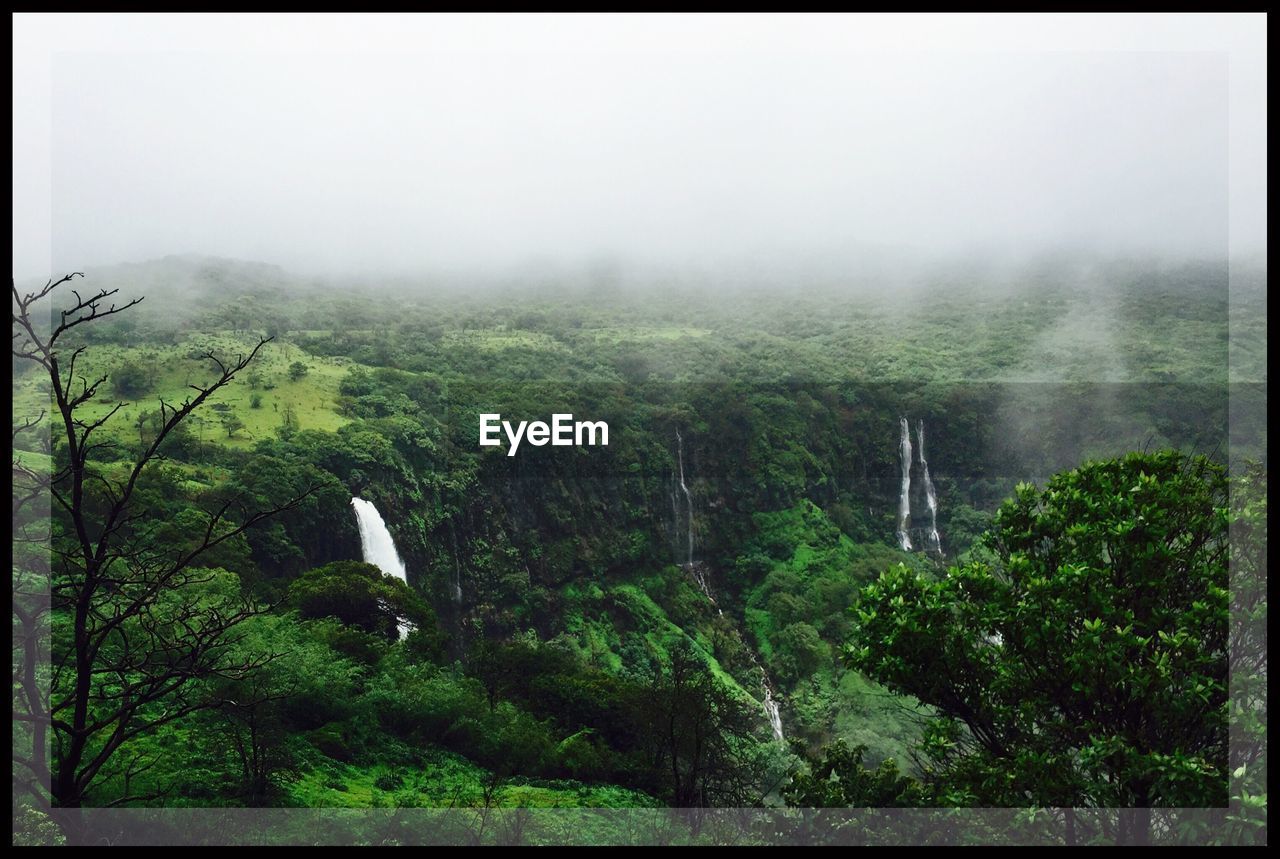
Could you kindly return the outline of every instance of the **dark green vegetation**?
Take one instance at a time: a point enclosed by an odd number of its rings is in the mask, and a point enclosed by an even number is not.
[[[180,719],[164,690],[125,720],[121,740],[60,804],[452,806],[1225,804],[1229,771],[1258,772],[1259,762],[1226,760],[1226,584],[1223,580],[1224,478],[1211,466],[1163,453],[1087,465],[1085,461],[1170,449],[1233,461],[1265,452],[1265,323],[1251,314],[1232,367],[1234,421],[1229,439],[1225,272],[1214,266],[1093,265],[1087,277],[1063,261],[1006,277],[976,270],[880,298],[869,287],[713,294],[660,285],[444,292],[392,288],[354,293],[294,281],[267,267],[181,261],[106,273],[89,285],[149,296],[140,306],[74,330],[84,376],[112,379],[76,410],[91,423],[127,402],[98,432],[86,472],[118,481],[162,433],[169,407],[218,377],[202,354],[248,355],[263,336],[276,338],[164,438],[134,491],[129,537],[158,556],[191,544],[226,501],[225,531],[153,601],[158,624],[237,619],[182,675]],[[925,421],[946,559],[897,550],[898,417]],[[610,423],[609,448],[522,448],[514,459],[476,444],[480,412],[533,420],[558,411]],[[351,494],[377,504],[410,571],[407,589],[362,563]],[[66,465],[66,442],[44,424],[16,435],[17,458],[38,474]],[[183,654],[138,660],[124,628],[102,633],[102,657],[126,666],[121,684],[144,682]],[[49,412],[48,380],[28,369],[14,379],[17,414]],[[54,599],[54,656],[74,652],[72,605]],[[788,744],[771,738],[762,672],[780,703]],[[111,500],[89,479],[86,521],[100,527]],[[110,746],[118,719],[85,737],[88,761]],[[75,522],[55,508],[54,546],[74,544]],[[103,678],[93,708],[118,709],[116,681]],[[53,726],[54,773],[72,735]],[[78,575],[74,555],[55,564],[54,579]],[[680,458],[692,499],[692,523],[678,481]],[[1239,712],[1258,713],[1256,688]]]
[[[921,744],[926,772],[944,804],[1130,807],[1207,807],[1227,804],[1228,499],[1226,475],[1206,461],[1170,452],[1088,464],[1052,478],[1042,492],[1024,483],[1000,509],[975,558],[938,580],[926,580],[898,566],[861,594],[848,657],[855,668],[933,706],[943,717],[931,725]]]

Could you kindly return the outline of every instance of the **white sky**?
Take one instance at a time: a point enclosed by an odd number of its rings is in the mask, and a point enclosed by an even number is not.
[[[1221,254],[1247,252],[1264,248],[1266,219],[1266,21],[1263,15],[787,16],[521,16],[21,15],[14,17],[14,275],[43,277],[52,271],[191,252],[276,262],[299,271],[341,272],[501,264],[613,254],[636,260],[712,263],[761,253],[806,255],[874,245],[918,253],[1076,246],[1186,254]]]

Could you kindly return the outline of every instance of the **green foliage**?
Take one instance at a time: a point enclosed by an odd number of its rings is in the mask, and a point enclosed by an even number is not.
[[[113,390],[119,397],[135,398],[148,393],[152,388],[153,379],[147,368],[138,363],[126,362],[117,367],[111,374],[111,382]]]
[[[901,808],[916,807],[928,804],[927,792],[920,783],[901,774],[895,761],[887,759],[874,769],[866,766],[862,760],[868,748],[861,745],[851,748],[841,739],[825,749],[822,757],[809,760],[807,769],[795,774],[781,793],[789,805],[810,808]]]
[[[1267,813],[1267,551],[1267,471],[1260,463],[1250,463],[1233,483],[1231,499],[1231,657],[1230,664],[1231,780],[1228,826],[1222,841],[1231,844],[1262,844],[1266,842]]]
[[[1140,475],[1087,468],[1049,493],[1023,490],[997,520],[992,513],[1020,475],[1028,478],[1143,446],[1211,449],[1225,435],[1224,318],[1212,270],[1191,266],[1154,275],[1115,263],[1106,269],[1108,316],[1049,271],[998,294],[961,281],[907,308],[841,289],[713,301],[695,290],[592,298],[549,290],[535,294],[394,293],[385,302],[276,284],[226,287],[187,304],[153,302],[141,326],[101,332],[89,374],[128,364],[153,368],[149,393],[175,402],[208,368],[187,358],[213,346],[233,355],[257,329],[281,332],[252,372],[210,403],[235,429],[214,418],[167,442],[168,462],[142,486],[157,550],[181,548],[228,498],[260,505],[315,487],[302,503],[219,547],[208,562],[240,597],[279,607],[247,628],[238,655],[297,654],[268,662],[250,684],[218,691],[235,702],[126,743],[123,752],[157,762],[127,788],[168,805],[580,805],[778,802],[765,792],[786,753],[771,742],[762,707],[761,668],[772,681],[788,736],[825,751],[794,779],[786,800],[820,804],[1132,803],[1147,772],[1152,802],[1226,802],[1225,771],[1237,839],[1265,837],[1265,660],[1232,670],[1231,715],[1254,750],[1237,761],[1196,736],[1220,733],[1225,713],[1216,639],[1222,595],[1175,564],[1197,561],[1192,544],[1152,538],[1169,526],[1167,505],[1195,488],[1152,466]],[[925,418],[944,541],[955,570],[893,546],[897,415]],[[498,409],[519,420],[561,411],[611,422],[611,447],[587,451],[525,447],[514,461],[475,446],[477,414]],[[361,564],[350,495],[377,502],[410,569],[411,589]],[[695,552],[715,605],[684,567],[688,521],[672,512],[678,428],[692,503]],[[1249,622],[1265,625],[1265,499],[1233,512],[1233,527],[1263,534]],[[100,437],[131,449],[154,434],[154,402],[127,406]],[[1112,718],[1126,708],[1171,727],[1152,742]],[[103,805],[127,794],[123,777],[109,777],[89,799]],[[36,414],[48,400],[19,378],[14,402]],[[56,439],[53,452],[21,451],[22,462],[62,465]],[[1255,376],[1265,355],[1256,335],[1243,355]],[[866,623],[846,609],[871,582],[861,606],[877,615]],[[1099,379],[1143,380],[1120,396]],[[1265,340],[1265,317],[1237,321]],[[854,640],[854,660],[839,660],[832,649]],[[215,609],[232,591],[200,596]],[[1233,452],[1257,441],[1238,430]],[[90,419],[115,405],[85,404]],[[991,527],[1004,544],[978,540]],[[975,729],[956,709],[973,707]]]
[[[384,574],[377,566],[357,561],[339,561],[308,571],[293,582],[289,590],[291,602],[305,618],[335,617],[344,624],[358,627],[367,632],[394,640],[399,637],[399,627],[401,623],[434,624],[434,620],[425,604],[403,581]]]
[[[921,743],[935,791],[945,803],[1205,807],[1226,802],[1227,651],[1226,478],[1220,466],[1169,451],[1091,463],[1052,478],[1042,491],[1025,484],[1001,507],[985,543],[992,555],[931,579],[898,565],[864,590],[856,609],[857,622],[848,652],[850,664],[873,678],[936,708],[946,719],[934,725]]]
[[[219,420],[228,438],[232,438],[243,429],[245,425],[243,420],[233,412],[228,411],[223,413],[219,416]]]

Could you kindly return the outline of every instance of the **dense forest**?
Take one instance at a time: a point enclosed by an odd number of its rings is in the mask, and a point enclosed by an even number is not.
[[[79,838],[66,809],[223,807],[326,808],[1220,808],[1216,838],[1265,841],[1266,271],[1221,264],[1051,256],[1008,267],[953,263],[886,288],[873,272],[848,280],[817,273],[779,282],[704,283],[691,273],[639,272],[604,264],[573,272],[523,271],[506,278],[341,283],[297,277],[272,266],[189,256],[90,271],[49,291],[15,285],[14,480],[16,597],[23,626],[15,666],[15,813],[29,842]],[[532,421],[562,413],[609,424],[608,446],[479,447],[480,414]],[[1057,817],[1069,842],[1175,840],[1186,834],[1146,813],[1123,819]],[[404,580],[371,559],[353,497],[390,533]],[[678,840],[698,840],[703,824],[693,815]]]

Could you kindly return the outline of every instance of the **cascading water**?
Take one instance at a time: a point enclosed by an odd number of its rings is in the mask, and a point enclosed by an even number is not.
[[[351,502],[356,514],[361,539],[363,560],[378,567],[385,573],[407,583],[407,574],[406,569],[395,547],[394,541],[385,523],[374,504],[358,497],[353,497]]]
[[[672,529],[672,537],[673,555],[678,558],[684,554],[680,545],[679,535],[683,521],[680,492],[674,481],[674,475],[671,496],[671,501],[673,510]]]
[[[781,742],[785,739],[781,719],[779,706],[773,695],[773,691],[766,675],[762,670],[762,677],[764,693],[764,709],[770,724],[775,741]]]
[[[716,609],[719,614],[723,615],[711,591],[702,567],[694,561],[693,553],[694,539],[694,513],[691,492],[686,482],[683,465],[682,437],[677,429],[678,469],[678,479],[679,495],[673,490],[672,499],[675,528],[679,528],[681,523],[680,506],[680,497],[683,497],[686,514],[686,525],[685,560],[682,566],[688,571],[703,594]]]
[[[686,482],[683,463],[683,444],[681,434],[677,429],[676,434],[677,440],[678,484],[687,512],[687,536],[684,568],[688,571],[702,593],[721,617],[724,613],[719,606],[709,585],[702,565],[694,561],[694,512],[691,492]],[[784,736],[779,704],[775,696],[767,674],[754,654],[748,651],[755,666],[760,671],[763,693],[763,708],[776,741],[783,742]],[[676,528],[680,525],[680,507],[678,495],[673,490],[672,501]]]
[[[687,553],[686,566],[692,567],[694,562],[693,555],[694,540],[693,505],[691,494],[685,480],[683,461],[682,438],[678,429],[676,432],[678,448],[679,485],[685,499],[687,510]]]
[[[908,420],[903,416],[900,420],[900,442],[899,446],[901,477],[896,534],[903,551],[912,551],[912,545],[909,533],[910,523],[910,472],[912,460],[912,450]]]
[[[716,610],[719,616],[723,616],[723,611],[719,606],[714,597],[711,591],[704,574],[699,566],[694,565],[689,568],[693,575],[695,581],[707,599]]]
[[[398,579],[408,584],[406,568],[397,551],[392,537],[383,519],[373,503],[354,496],[350,501],[356,514],[361,541],[363,560],[380,568],[384,574]],[[401,623],[400,634],[402,639],[411,628],[408,624]]]
[[[917,424],[918,459],[922,470],[922,478],[926,503],[930,516],[930,526],[927,535],[927,548],[941,555],[942,551],[939,534],[937,530],[937,515],[938,503],[935,488],[931,480],[927,461],[925,455],[925,449],[923,419],[918,419]]]

